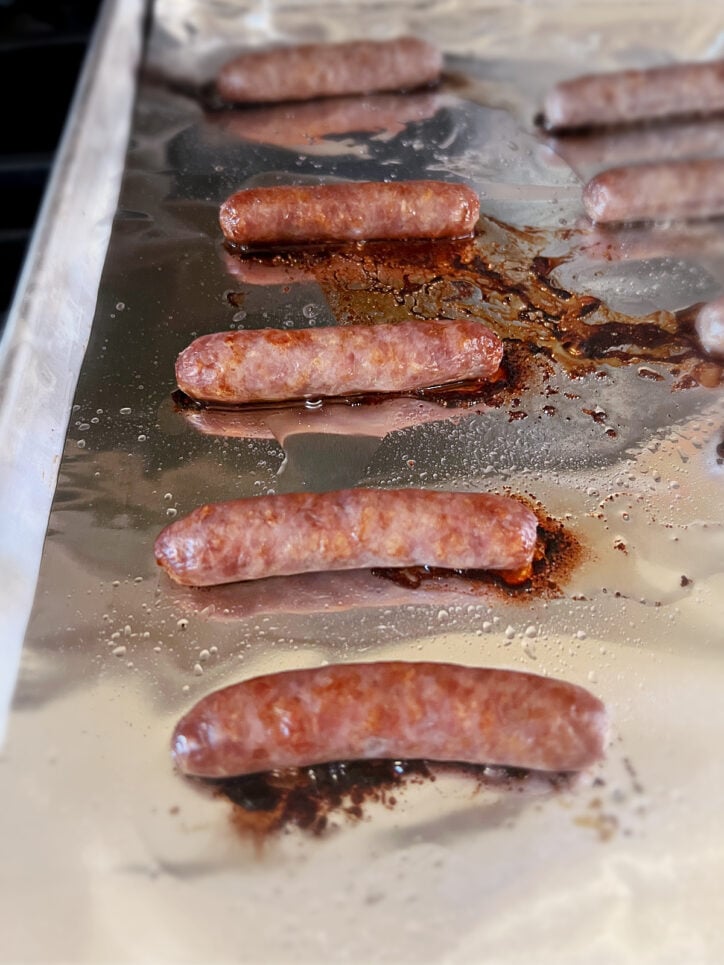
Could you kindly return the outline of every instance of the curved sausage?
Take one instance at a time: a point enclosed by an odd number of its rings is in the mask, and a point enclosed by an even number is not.
[[[583,203],[587,214],[595,223],[604,223],[704,219],[724,215],[724,159],[702,159],[688,161],[660,162],[612,168],[597,175],[586,184],[583,193]]]
[[[724,111],[724,59],[705,63],[686,63],[646,69],[634,69],[607,73],[583,75],[557,84],[546,96],[543,109],[545,126],[552,130],[561,130],[624,124],[642,120],[668,117],[711,114]]]
[[[379,239],[453,238],[471,235],[479,216],[479,200],[474,191],[464,184],[428,180],[399,182],[350,182],[296,186],[290,185],[244,189],[230,196],[220,207],[220,225],[226,240],[239,245],[272,246],[296,244],[359,241]]]
[[[703,306],[696,317],[695,326],[698,337],[703,348],[708,354],[724,358],[724,296]]]
[[[439,49],[424,41],[413,37],[400,37],[384,41],[361,40],[336,43],[319,43],[245,52],[223,65],[216,77],[216,89],[222,99],[234,103],[301,101],[322,97],[411,89],[438,81],[442,67],[442,55]]]
[[[185,775],[208,778],[232,777],[286,767],[298,767],[343,760],[374,759],[421,759],[519,767],[555,771],[575,771],[590,766],[603,756],[607,738],[607,713],[601,701],[585,689],[564,681],[521,672],[440,663],[395,661],[331,666],[269,674],[227,687],[205,696],[178,722],[172,737],[172,758]]]
[[[314,571],[426,565],[450,568],[516,571],[531,566],[537,531],[537,518],[532,511],[515,499],[492,494],[417,490],[379,490],[362,488],[321,493],[296,493],[256,497],[201,506],[186,517],[170,524],[157,536],[154,549],[157,562],[179,584],[202,586]]]
[[[175,372],[178,387],[192,398],[209,403],[236,404],[370,393],[402,392],[459,381],[490,378],[499,368],[504,348],[497,336],[476,320],[464,320],[418,321],[372,325],[335,326],[290,330],[271,329],[230,331],[201,336],[178,355]]]

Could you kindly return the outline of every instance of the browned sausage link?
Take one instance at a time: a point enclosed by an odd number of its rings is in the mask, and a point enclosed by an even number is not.
[[[504,351],[499,338],[477,320],[419,321],[292,330],[267,329],[223,332],[199,337],[180,354],[176,363],[177,386],[194,399],[213,403],[234,404],[372,393],[401,392],[463,380],[490,378],[499,368]]]
[[[196,587],[314,571],[425,565],[465,569],[520,570],[531,564],[537,533],[537,516],[513,498],[488,494],[438,491],[353,489],[321,493],[298,493],[259,497],[205,505],[166,527],[155,540],[155,559],[176,582]]]
[[[309,243],[357,241],[379,239],[402,240],[406,239],[463,237],[472,233],[479,216],[479,200],[474,191],[465,184],[431,181],[408,181],[404,182],[350,182],[330,184],[252,188],[239,191],[225,201],[220,208],[220,226],[227,240],[240,245],[272,246]]]
[[[442,66],[442,54],[437,48],[424,41],[411,37],[402,37],[386,41],[359,41],[312,44],[246,52],[234,58],[220,69],[216,82],[217,92],[224,100],[235,103],[299,101],[322,97],[411,89],[436,82],[439,78]]]
[[[661,162],[612,168],[597,175],[586,184],[583,193],[583,202],[587,214],[594,222],[603,223],[704,219],[724,215],[724,159],[703,159],[689,161]]]
[[[711,114],[724,111],[724,60],[702,63],[687,63],[662,67],[581,76],[558,84],[547,95],[543,110],[545,125],[552,130],[561,130],[632,123],[639,120],[681,116]]]
[[[184,774],[207,778],[222,778],[293,766],[297,767],[342,760],[377,759],[422,759],[520,767],[556,771],[574,771],[588,767],[604,755],[608,728],[606,709],[599,699],[583,688],[564,681],[521,672],[438,663],[397,661],[333,666],[265,675],[221,689],[204,697],[178,722],[172,737],[172,752],[175,763]]]

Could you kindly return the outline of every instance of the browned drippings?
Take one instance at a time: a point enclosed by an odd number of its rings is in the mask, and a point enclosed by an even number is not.
[[[327,831],[337,819],[355,823],[365,819],[365,809],[371,804],[381,805],[390,811],[397,806],[401,795],[408,786],[433,781],[444,774],[462,776],[474,782],[476,787],[491,786],[502,787],[508,790],[523,789],[533,774],[530,770],[458,763],[388,760],[358,760],[279,770],[206,783],[232,802],[232,822],[239,831],[259,839],[293,828],[318,836]],[[566,774],[552,773],[545,775],[552,790],[564,788],[570,780]]]
[[[465,569],[447,569],[439,567],[421,566],[398,568],[374,568],[371,573],[413,590],[424,584],[429,588],[448,588],[456,582],[464,583],[473,593],[478,587],[482,595],[489,596],[491,590],[499,592],[507,601],[515,600],[524,601],[533,595],[550,598],[562,596],[562,587],[583,556],[583,548],[580,542],[560,521],[546,515],[539,505],[531,505],[530,501],[517,496],[538,515],[537,536],[532,565],[516,571],[500,571]]]
[[[338,324],[359,324],[420,318],[478,317],[506,341],[507,352],[513,342],[521,342],[529,353],[545,353],[573,377],[595,371],[598,365],[617,366],[646,363],[679,368],[679,389],[692,385],[718,386],[722,370],[706,359],[695,334],[694,320],[698,306],[675,313],[660,311],[639,318],[615,312],[593,296],[568,291],[552,282],[549,275],[572,255],[576,241],[576,232],[513,227],[488,217],[479,222],[477,237],[453,240],[361,243],[248,254],[229,259],[241,281],[250,267],[263,268],[268,279],[276,268],[283,278],[304,278],[318,282]],[[570,242],[570,253],[551,258],[541,254],[551,243]]]

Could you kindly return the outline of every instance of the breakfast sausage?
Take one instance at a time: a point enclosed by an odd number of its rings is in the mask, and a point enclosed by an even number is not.
[[[193,399],[210,403],[235,404],[372,393],[401,392],[458,381],[489,378],[499,369],[504,350],[498,337],[477,320],[462,319],[322,327],[292,330],[270,329],[230,331],[201,336],[178,355],[175,372],[178,387]]]
[[[314,571],[428,565],[449,568],[518,571],[531,566],[538,531],[535,513],[511,497],[479,493],[415,490],[378,490],[361,488],[320,493],[295,493],[256,497],[200,506],[186,517],[171,523],[157,536],[154,549],[157,562],[178,584],[204,586]]]
[[[597,175],[586,184],[583,193],[583,203],[587,214],[595,223],[604,223],[704,219],[724,215],[724,159],[700,159],[686,161],[660,162],[611,168]]]
[[[172,757],[180,771],[189,776],[218,779],[288,767],[300,767],[345,760],[374,759],[421,759],[518,767],[554,771],[578,771],[595,763],[604,754],[608,728],[606,709],[599,699],[579,685],[528,673],[441,663],[393,661],[329,666],[264,675],[215,691],[200,700],[176,725],[172,739]]]
[[[704,305],[697,314],[695,323],[696,331],[702,346],[708,354],[724,358],[724,296]]]
[[[319,43],[244,52],[223,65],[217,74],[216,89],[221,99],[233,103],[263,103],[310,100],[315,98],[410,89],[438,82],[442,67],[442,55],[440,50],[427,42],[413,37],[401,37],[385,41],[360,40],[336,43]]]
[[[383,239],[395,240],[463,237],[472,233],[479,216],[479,200],[474,191],[465,184],[425,180],[400,182],[348,182],[296,186],[290,185],[243,189],[233,194],[220,207],[220,225],[226,240],[238,245],[271,246],[310,243],[344,242]]]
[[[553,87],[545,99],[543,111],[545,127],[558,131],[562,130],[623,124],[649,119],[682,116],[711,114],[724,111],[724,59],[705,63],[686,63],[646,69],[636,69],[580,76],[560,83]]]

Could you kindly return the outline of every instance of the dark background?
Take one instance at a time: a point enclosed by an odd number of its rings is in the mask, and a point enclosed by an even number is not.
[[[0,0],[0,83],[5,109],[0,151],[0,333],[4,326],[50,171],[101,5],[103,0],[76,0],[70,3],[53,0]]]

